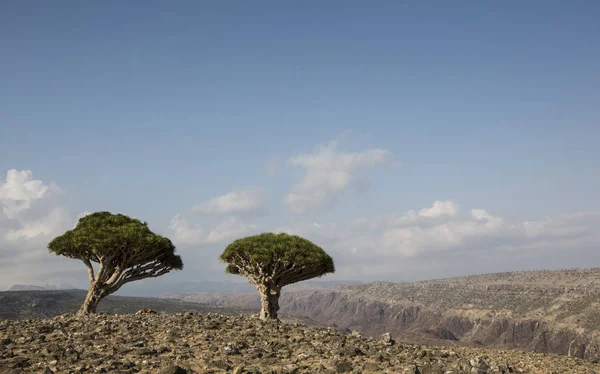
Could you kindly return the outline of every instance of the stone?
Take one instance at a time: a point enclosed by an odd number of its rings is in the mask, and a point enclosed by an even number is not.
[[[228,355],[233,355],[240,354],[240,350],[238,346],[234,343],[229,342],[226,345],[223,349]]]
[[[158,371],[157,374],[187,374],[187,370],[177,365],[170,365],[168,366],[163,368]]]
[[[294,364],[289,364],[285,366],[284,366],[282,370],[284,374],[297,374],[300,369],[299,366],[293,365]]]
[[[353,370],[353,366],[351,362],[345,360],[337,363],[334,366],[336,373],[343,373],[350,372]]]
[[[382,339],[383,343],[387,345],[391,345],[395,344],[395,340],[392,338],[390,333],[386,333],[382,335]]]
[[[136,312],[136,315],[149,314],[156,314],[157,312],[151,309],[147,308],[146,309],[140,310]]]

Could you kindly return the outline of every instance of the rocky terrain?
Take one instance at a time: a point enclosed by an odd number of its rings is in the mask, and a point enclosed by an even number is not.
[[[288,315],[303,315],[321,324],[359,331],[371,337],[388,331],[401,337],[403,341],[416,343],[470,345],[522,349],[537,352],[550,352],[593,360],[600,360],[600,269],[575,269],[571,270],[500,273],[409,283],[376,283],[346,286],[333,290],[317,290],[306,292],[283,292],[280,302],[281,312]],[[172,294],[164,296],[230,307],[258,308],[259,303],[258,294]]]
[[[80,290],[58,290],[56,291],[14,291],[0,292],[0,319],[18,319],[52,317],[66,313],[76,313],[81,306],[88,291]],[[242,308],[230,308],[226,309],[204,304],[186,302],[179,300],[169,300],[154,298],[110,296],[102,301],[99,306],[99,312],[126,314],[124,313],[134,313],[141,309],[149,308],[158,311],[174,313],[190,311],[203,312],[217,312],[225,314],[238,314],[242,312],[254,312],[254,310],[248,311]]]
[[[342,333],[338,329],[289,323],[263,322],[252,316],[230,316],[192,313],[174,314],[141,312],[127,315],[109,315],[103,314],[78,317],[69,314],[47,319],[0,320],[0,373],[147,373],[170,374],[201,373],[296,373],[408,373],[412,374],[511,373],[585,374],[600,373],[600,365],[579,359],[555,355],[466,347],[428,347],[398,343],[388,334],[375,338],[364,338],[358,333]]]

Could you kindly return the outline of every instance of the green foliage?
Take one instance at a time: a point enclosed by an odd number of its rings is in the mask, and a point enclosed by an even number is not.
[[[59,255],[98,262],[105,257],[114,257],[114,261],[124,267],[134,266],[152,259],[157,260],[165,265],[175,269],[182,269],[183,265],[181,258],[174,254],[176,248],[169,239],[153,233],[148,227],[147,223],[121,214],[112,214],[108,212],[97,212],[81,218],[75,228],[52,240],[48,245],[49,251]]]
[[[254,269],[260,268],[263,274],[270,274],[272,279],[277,279],[278,274],[288,274],[287,278],[294,282],[335,272],[333,259],[321,248],[308,240],[295,235],[267,233],[238,239],[226,247],[219,260],[228,264],[226,269],[227,273],[243,275],[258,275]],[[306,276],[297,275],[304,272]]]

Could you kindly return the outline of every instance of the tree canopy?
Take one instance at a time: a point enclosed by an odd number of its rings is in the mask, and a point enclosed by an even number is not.
[[[167,273],[173,269],[183,269],[183,263],[180,257],[175,254],[175,247],[169,239],[154,233],[149,229],[147,223],[121,214],[114,214],[107,212],[97,212],[81,218],[75,228],[52,240],[48,245],[49,251],[59,255],[81,260],[87,267],[91,287],[89,297],[96,295],[92,297],[99,302],[103,297],[116,291],[126,283],[150,277],[157,277]],[[99,263],[96,275],[92,262]]]
[[[324,250],[310,241],[299,236],[282,233],[277,234],[269,233],[264,233],[239,239],[226,247],[219,260],[228,264],[225,272],[250,277],[254,282],[261,283],[265,281],[274,281],[282,287],[297,282],[335,272],[335,268],[333,260]]]
[[[49,242],[48,249],[58,255],[79,259],[87,259],[101,264],[103,258],[112,257],[123,266],[127,267],[137,265],[140,260],[147,259],[155,260],[159,254],[161,262],[175,269],[181,269],[183,265],[180,257],[174,254],[175,247],[169,239],[153,233],[148,227],[147,223],[121,214],[112,214],[108,212],[97,212],[81,218],[75,228]]]

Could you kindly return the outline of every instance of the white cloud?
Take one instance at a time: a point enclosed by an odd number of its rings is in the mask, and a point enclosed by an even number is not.
[[[541,221],[519,221],[509,222],[482,209],[473,209],[463,214],[459,212],[458,205],[448,201],[435,201],[432,207],[415,211],[351,220],[341,223],[321,223],[317,226],[309,222],[277,230],[304,236],[313,241],[334,254],[340,276],[365,277],[369,279],[380,279],[386,277],[398,280],[407,277],[421,279],[477,272],[488,272],[530,268],[567,267],[588,267],[591,259],[600,260],[597,249],[600,245],[600,213],[581,213],[556,217]]]
[[[169,225],[170,237],[177,246],[188,247],[197,245],[214,244],[224,244],[240,237],[246,236],[257,232],[258,228],[256,224],[249,223],[245,223],[234,217],[230,217],[224,220],[207,230],[200,225],[196,224],[190,224],[187,219],[180,215],[176,215],[171,221]]]
[[[7,231],[4,236],[7,241],[16,241],[20,239],[32,239],[38,237],[46,237],[55,233],[59,233],[69,221],[68,213],[64,207],[56,207],[43,216],[31,221],[27,220],[20,220],[20,228]]]
[[[239,189],[216,197],[196,205],[189,212],[176,215],[170,222],[168,229],[169,235],[177,246],[186,247],[214,244],[224,244],[238,238],[257,232],[258,226],[254,223],[247,221],[253,218],[267,213],[265,197],[266,193],[265,189],[261,187],[253,187],[251,188]],[[216,221],[214,216],[225,216]],[[200,216],[192,214],[200,212]],[[203,223],[195,223],[199,221]]]
[[[51,189],[50,193],[59,191],[58,187],[54,185],[49,186],[45,185],[41,181],[32,179],[32,172],[28,170],[19,171],[12,169],[7,172],[7,176],[5,182],[0,187],[0,202],[4,216],[10,219],[15,217],[21,212],[30,208],[32,203],[43,198]]]
[[[196,205],[192,209],[192,211],[207,214],[259,215],[266,213],[265,192],[263,188],[256,187],[254,188],[249,188],[236,190],[223,195],[218,196],[209,200]]]
[[[12,169],[7,172],[6,180],[0,186],[0,203],[2,219],[0,219],[0,231],[4,239],[12,241],[33,239],[39,236],[47,236],[60,231],[69,220],[67,212],[62,201],[63,191],[55,184],[45,185],[41,180],[34,180],[31,171],[19,171]]]
[[[64,199],[64,193],[58,186],[33,179],[33,173],[27,170],[21,171],[14,170],[8,170],[5,181],[0,180],[0,289],[7,288],[14,283],[63,283],[72,276],[76,276],[74,272],[80,264],[75,261],[56,256],[48,252],[46,245],[54,237],[61,234],[73,226]],[[83,267],[81,274],[86,275]]]
[[[419,215],[423,217],[438,217],[444,215],[453,216],[457,214],[459,208],[458,205],[450,201],[442,201],[436,200],[431,208],[427,208],[419,210]]]
[[[191,212],[176,215],[169,224],[168,235],[178,247],[205,246],[202,251],[192,251],[183,257],[191,266],[221,273],[223,266],[216,260],[222,247],[235,239],[264,231],[287,232],[304,236],[321,246],[335,258],[338,278],[369,280],[407,280],[520,269],[586,267],[600,263],[600,213],[595,212],[560,215],[543,220],[510,220],[485,209],[461,209],[457,202],[437,200],[427,207],[390,214],[328,222],[326,217],[311,217],[304,222],[284,222],[276,229],[261,221],[260,227],[253,219],[264,206],[264,189],[246,189],[231,192],[202,203]],[[69,216],[64,192],[56,185],[35,179],[30,171],[9,170],[4,181],[0,180],[0,290],[16,283],[44,284],[71,283],[87,288],[86,271],[80,262],[48,253],[46,245],[54,237],[73,227],[75,223]],[[335,144],[331,144],[312,155],[299,156],[291,160],[306,168],[306,176],[293,190],[305,197],[288,206],[294,211],[303,212],[326,206],[340,194],[362,182],[361,168],[386,164],[391,156],[382,151],[347,154],[335,151]],[[341,176],[329,179],[321,174],[334,174],[337,169]]]
[[[170,221],[168,229],[170,231],[172,239],[177,246],[187,246],[200,244],[205,235],[205,232],[201,225],[195,225],[191,224],[180,214],[178,214]]]
[[[360,152],[348,153],[337,151],[337,141],[332,141],[326,146],[319,148],[314,153],[301,155],[292,158],[287,162],[294,166],[301,166],[307,171],[301,181],[293,187],[291,191],[284,197],[284,202],[293,213],[304,213],[326,209],[333,206],[342,193],[351,186],[363,191],[368,185],[364,174],[367,169],[385,165],[391,165],[393,161],[393,154],[387,150],[381,149],[370,149]]]

